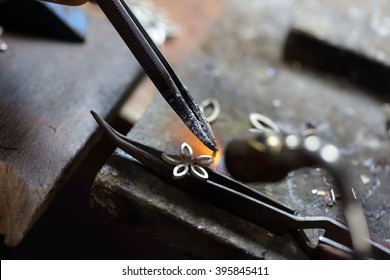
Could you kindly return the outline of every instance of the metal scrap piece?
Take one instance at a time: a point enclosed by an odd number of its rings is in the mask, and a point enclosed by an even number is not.
[[[8,45],[5,41],[4,42],[1,38],[0,41],[0,51],[5,51],[8,49]],[[0,38],[2,34],[3,34],[4,30],[2,26],[0,26]]]

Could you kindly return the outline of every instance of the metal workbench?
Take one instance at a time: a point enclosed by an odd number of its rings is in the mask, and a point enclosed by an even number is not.
[[[198,103],[212,96],[220,102],[221,114],[212,126],[222,151],[220,161],[213,167],[217,172],[226,173],[223,160],[223,148],[229,140],[250,128],[248,117],[250,112],[257,112],[272,118],[285,133],[303,134],[308,127],[313,128],[320,137],[336,145],[349,163],[356,183],[354,188],[358,200],[362,201],[370,232],[381,243],[389,245],[390,239],[390,138],[386,127],[387,115],[381,108],[390,101],[388,85],[385,80],[389,78],[389,34],[382,33],[389,30],[382,18],[390,8],[382,1],[370,1],[368,9],[364,1],[350,1],[340,4],[335,1],[300,1],[288,0],[266,1],[244,1],[232,0],[213,28],[180,70],[181,76]],[[114,218],[195,258],[248,258],[271,259],[301,259],[306,257],[290,235],[279,236],[165,183],[146,171],[134,159],[117,149],[96,176],[91,195],[91,204],[93,208],[104,212]],[[322,170],[314,167],[291,172],[282,182],[249,185],[255,189],[295,209],[299,215],[321,215],[343,221],[340,202],[330,203],[317,191],[328,191],[332,186],[331,177]],[[206,152],[159,96],[141,119],[128,134],[129,138],[170,153],[176,153],[183,141],[193,145],[197,154]],[[357,66],[362,60],[367,69],[380,72],[382,76],[376,78],[381,82],[370,83],[373,72],[363,73]],[[372,26],[373,20],[377,20],[385,30],[381,33]],[[336,71],[341,64],[344,71]]]

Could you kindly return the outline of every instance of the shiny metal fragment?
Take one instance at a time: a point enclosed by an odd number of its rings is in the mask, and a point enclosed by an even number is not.
[[[336,203],[336,198],[333,187],[330,191],[333,203]]]
[[[352,193],[355,200],[357,200],[357,198],[354,188],[351,188]]]
[[[0,51],[5,51],[9,48],[8,47],[7,43],[0,39]]]
[[[8,44],[0,38],[0,51],[6,51],[8,48]],[[0,36],[2,35],[4,30],[2,26],[0,26]]]

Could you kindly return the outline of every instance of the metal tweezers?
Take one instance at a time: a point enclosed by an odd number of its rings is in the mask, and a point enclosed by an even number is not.
[[[181,81],[160,51],[132,12],[126,0],[96,0],[97,3],[106,15],[149,77],[161,94],[172,108],[185,124],[198,139],[209,148],[214,151],[218,150],[214,135],[211,128],[204,115],[189,93],[186,87]]]
[[[91,111],[93,116],[99,125],[114,144],[140,162],[144,168],[161,179],[172,185],[204,199],[216,205],[225,210],[278,234],[291,233],[301,248],[311,258],[355,258],[354,252],[352,248],[351,236],[347,226],[331,218],[314,216],[308,217],[297,216],[294,210],[239,182],[208,169],[209,179],[202,181],[190,176],[186,176],[179,180],[172,180],[173,167],[162,160],[162,152],[158,150],[131,140],[127,138],[115,130],[96,113]],[[372,259],[390,259],[390,250],[384,246],[372,240],[367,240],[372,247]],[[322,229],[326,231],[319,238],[318,243],[312,243],[304,231],[306,229]]]

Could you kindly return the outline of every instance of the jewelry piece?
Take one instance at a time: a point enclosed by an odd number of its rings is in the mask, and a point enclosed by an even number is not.
[[[190,145],[185,142],[183,142],[180,149],[180,154],[174,154],[162,153],[162,159],[167,163],[175,166],[173,170],[173,179],[180,179],[185,177],[189,173],[196,178],[200,180],[208,180],[208,173],[204,167],[208,167],[213,163],[213,159],[211,156],[203,155],[196,157],[193,156],[193,151]]]
[[[214,122],[219,116],[220,114],[220,105],[216,98],[207,98],[199,104],[199,107],[204,114],[205,114],[206,120],[210,123]],[[207,108],[210,108],[211,112],[208,116],[206,116],[206,112]]]
[[[250,113],[249,118],[250,121],[253,127],[254,125],[255,129],[262,130],[266,130],[280,133],[280,130],[276,123],[274,122],[269,118],[261,114],[257,113]]]

